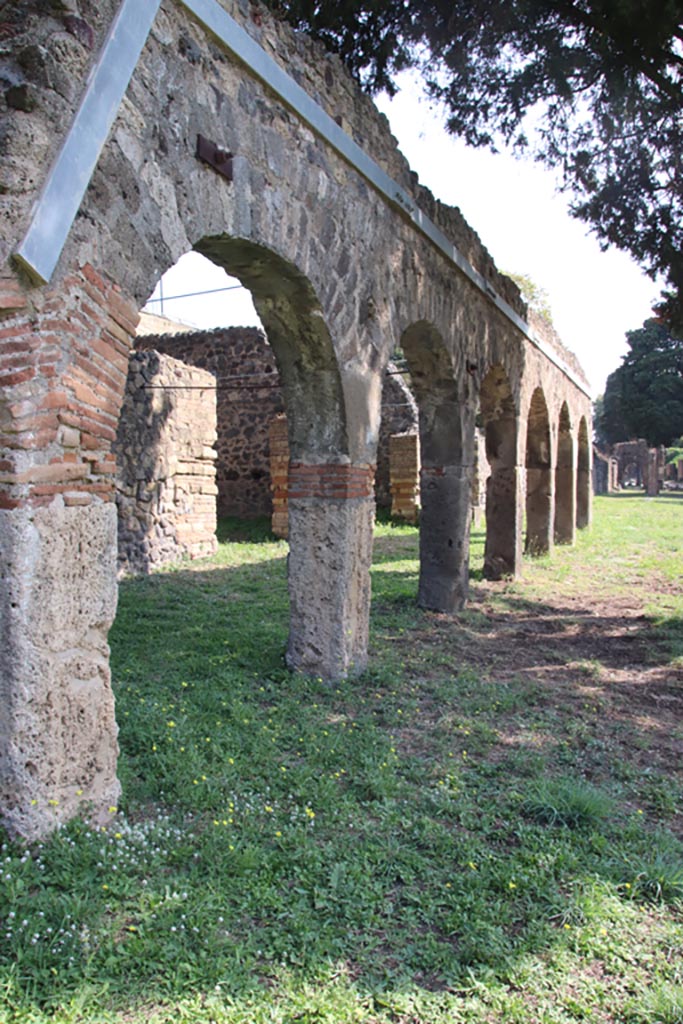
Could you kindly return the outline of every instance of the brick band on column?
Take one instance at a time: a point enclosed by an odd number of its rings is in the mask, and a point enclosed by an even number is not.
[[[374,497],[374,466],[355,466],[347,464],[318,464],[310,465],[299,463],[290,463],[288,493],[289,499],[317,498],[322,499],[353,499]]]

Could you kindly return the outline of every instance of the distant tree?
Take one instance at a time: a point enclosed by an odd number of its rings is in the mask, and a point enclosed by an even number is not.
[[[608,376],[604,394],[596,399],[594,406],[593,422],[596,442],[600,448],[610,447],[619,442],[629,440],[631,436],[630,429],[625,420],[622,407],[620,368]]]
[[[595,420],[596,437],[606,444],[612,444],[633,438],[644,437],[651,446],[670,445],[683,432],[683,341],[674,336],[661,322],[650,318],[640,329],[627,332],[629,350],[622,360],[622,365],[608,377],[605,392]]]
[[[328,0],[266,0],[296,26],[311,33],[341,55],[357,78],[372,92],[384,88],[393,93],[396,73],[407,66],[419,67],[431,95],[443,102],[448,130],[475,146],[511,145],[560,171],[565,189],[573,196],[572,214],[588,223],[601,242],[628,251],[648,273],[669,282],[662,308],[672,327],[683,331],[683,0]]]
[[[528,275],[507,271],[503,272],[515,282],[528,306],[551,326],[553,322],[552,315],[547,291],[539,285]]]

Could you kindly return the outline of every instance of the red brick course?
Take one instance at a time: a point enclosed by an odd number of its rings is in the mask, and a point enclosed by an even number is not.
[[[290,463],[288,486],[288,496],[289,500],[305,498],[332,499],[343,499],[366,498],[374,496],[374,466],[354,466],[346,464],[320,464],[308,465],[300,463]]]
[[[0,381],[5,415],[0,433],[0,508],[9,508],[48,503],[57,494],[63,494],[66,504],[86,504],[94,499],[111,500],[114,463],[111,453],[125,384],[128,357],[138,318],[137,307],[120,293],[120,289],[87,263],[62,281],[58,288],[40,293],[41,303],[33,304],[31,292],[24,292],[16,280],[0,278],[0,316],[5,317],[0,332]]]

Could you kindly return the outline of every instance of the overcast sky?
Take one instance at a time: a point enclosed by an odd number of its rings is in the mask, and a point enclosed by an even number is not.
[[[604,253],[582,224],[569,216],[566,200],[555,192],[553,175],[533,163],[469,148],[447,135],[438,116],[420,96],[419,90],[409,79],[394,100],[380,96],[378,105],[389,119],[403,153],[424,184],[442,201],[459,207],[503,271],[526,274],[547,291],[555,325],[564,343],[578,355],[596,395],[603,390],[606,376],[618,366],[626,346],[625,331],[640,327],[649,314],[659,290],[625,254],[612,250]],[[187,300],[169,300],[168,296],[236,283],[192,252],[164,277],[164,314],[199,327],[254,324],[259,322],[249,296],[243,289]],[[147,307],[154,312],[161,312],[158,301]]]

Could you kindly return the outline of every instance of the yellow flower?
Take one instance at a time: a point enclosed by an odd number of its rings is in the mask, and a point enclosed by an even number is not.
[[[176,723],[172,720],[168,720],[170,721],[167,721],[167,727],[170,728],[174,728],[176,727]]]

